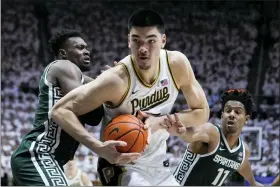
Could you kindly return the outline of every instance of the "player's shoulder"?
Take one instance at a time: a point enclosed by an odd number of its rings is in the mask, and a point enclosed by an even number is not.
[[[246,155],[246,157],[249,157],[251,153],[250,147],[249,147],[247,143],[246,143],[242,140],[241,140],[244,146],[245,151]]]
[[[218,127],[212,123],[211,122],[207,122],[201,125],[198,125],[202,127],[200,128],[203,128],[204,131],[208,132],[208,134],[212,134],[210,135],[217,137],[220,135],[219,127]]]
[[[80,75],[81,71],[80,68],[75,64],[68,60],[56,60],[55,63],[52,63],[50,69],[52,71],[56,73],[65,73],[63,74],[72,73],[79,73]]]
[[[169,65],[173,74],[177,75],[175,74],[184,74],[189,72],[193,70],[192,69],[189,61],[186,56],[182,53],[178,51],[167,51]]]
[[[167,51],[168,59],[171,65],[172,64],[178,64],[185,63],[189,63],[188,58],[187,59],[186,55],[179,51],[173,51],[165,50]]]
[[[129,76],[129,73],[126,66],[122,63],[120,61],[117,65],[103,72],[99,77],[102,77],[100,78],[108,80],[113,84],[118,84],[125,83]]]

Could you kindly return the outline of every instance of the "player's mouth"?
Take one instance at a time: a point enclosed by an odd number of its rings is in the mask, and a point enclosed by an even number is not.
[[[90,62],[90,57],[84,57],[84,60],[85,64],[89,64]]]
[[[140,56],[139,59],[141,60],[145,60],[150,59],[148,57],[144,56]]]
[[[235,121],[231,120],[230,119],[227,123],[228,126],[234,126],[235,125]]]

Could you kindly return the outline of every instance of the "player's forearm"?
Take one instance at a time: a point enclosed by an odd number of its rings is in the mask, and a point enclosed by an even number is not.
[[[257,186],[254,176],[250,168],[245,167],[242,171],[239,171],[239,174],[245,178],[250,184],[252,186]]]
[[[52,111],[51,116],[54,121],[66,132],[76,140],[87,147],[91,150],[95,152],[96,152],[96,148],[100,147],[102,143],[97,139],[90,134],[82,125],[76,116],[73,112],[67,109],[61,108],[54,108]]]
[[[182,111],[181,111],[178,113],[177,113],[181,122],[187,127],[191,127],[206,123],[208,121],[210,112],[209,111],[209,107],[207,106],[203,107],[205,108],[199,109],[190,109]]]

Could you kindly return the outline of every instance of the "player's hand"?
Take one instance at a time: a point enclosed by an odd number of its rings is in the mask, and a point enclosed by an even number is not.
[[[146,130],[147,134],[147,144],[151,143],[150,142],[151,137],[152,133],[152,129],[150,125],[150,121],[153,120],[154,117],[153,116],[148,114],[144,112],[139,110],[137,113],[137,118],[141,120],[144,124],[144,127],[142,127]]]
[[[102,73],[107,70],[112,68],[118,64],[118,62],[116,61],[114,61],[114,66],[113,67],[109,65],[105,65],[103,69],[101,70],[101,74]]]
[[[164,123],[161,124],[171,135],[176,136],[180,136],[184,133],[186,132],[186,128],[185,127],[180,120],[177,114],[176,113],[173,115],[167,115],[167,119],[164,119]]]
[[[114,164],[118,164],[120,165],[130,163],[138,159],[141,155],[140,153],[121,153],[117,151],[116,146],[126,146],[127,144],[127,143],[123,141],[118,141],[111,140],[103,142],[102,146],[98,147],[96,151],[95,152],[101,157],[107,160],[109,163]]]

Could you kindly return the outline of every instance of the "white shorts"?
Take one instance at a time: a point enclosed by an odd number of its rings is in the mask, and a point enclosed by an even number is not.
[[[158,167],[154,168],[145,166],[130,166],[126,167],[125,166],[125,170],[122,174],[121,181],[120,179],[121,185],[122,186],[180,186],[171,172],[169,168],[165,167]]]

